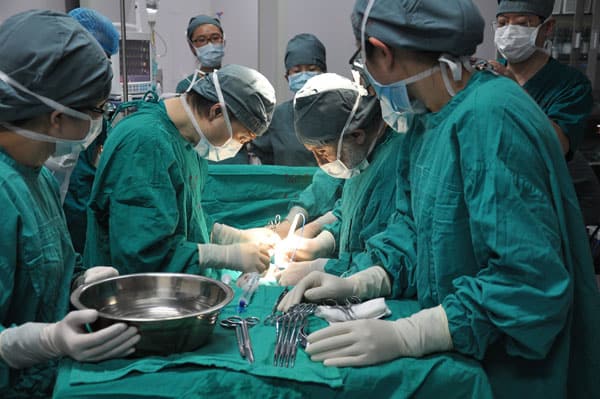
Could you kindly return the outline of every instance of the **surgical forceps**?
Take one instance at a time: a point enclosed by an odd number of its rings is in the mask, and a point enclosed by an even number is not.
[[[277,308],[279,304],[285,296],[289,291],[289,288],[286,287],[280,294],[273,307],[270,315],[266,317],[263,321],[264,325],[275,325],[278,314]]]
[[[278,213],[277,215],[275,215],[274,219],[269,221],[268,223],[268,227],[273,230],[276,230],[279,225],[281,222],[281,217]]]
[[[343,304],[340,304],[337,300],[333,299],[326,299],[322,301],[322,305],[341,310],[347,317],[347,319],[352,320],[357,318],[352,309],[352,306],[359,304],[362,302],[358,296],[352,296],[345,299]]]
[[[247,359],[249,363],[254,363],[254,356],[249,334],[248,326],[252,327],[259,322],[259,318],[255,317],[250,317],[242,318],[238,316],[232,316],[221,321],[220,325],[225,328],[235,328],[236,336],[239,350],[242,357]]]
[[[314,313],[317,307],[317,304],[300,303],[289,309],[288,312],[275,317],[277,334],[276,343],[274,354],[273,362],[275,366],[284,367],[294,367],[298,344],[305,344],[305,331],[308,321],[308,317]]]

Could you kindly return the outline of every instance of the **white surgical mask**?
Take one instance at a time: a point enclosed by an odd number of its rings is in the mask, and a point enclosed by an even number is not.
[[[0,79],[12,86],[36,98],[41,102],[54,109],[65,114],[78,119],[89,121],[90,125],[88,131],[83,139],[77,140],[70,140],[47,135],[20,127],[15,126],[7,122],[2,122],[2,124],[15,133],[27,138],[38,141],[56,143],[55,150],[52,157],[62,157],[71,154],[79,153],[90,145],[102,131],[102,118],[92,119],[89,115],[75,110],[46,97],[33,92],[22,85],[0,70]]]
[[[536,46],[536,38],[543,23],[536,27],[532,27],[510,24],[505,25],[496,29],[494,39],[496,47],[502,56],[510,63],[518,63],[526,60],[532,56],[536,50],[540,50],[544,51],[546,49],[541,49]]]
[[[239,152],[243,145],[238,141],[233,138],[233,132],[229,118],[223,95],[218,82],[217,71],[215,70],[212,75],[215,86],[227,128],[229,132],[229,139],[223,145],[219,146],[213,145],[206,137],[203,133],[193,113],[186,100],[185,95],[180,96],[181,103],[200,139],[194,150],[202,157],[211,161],[217,162],[234,157]]]
[[[370,165],[367,158],[374,147],[376,139],[373,140],[365,157],[359,164],[349,169],[340,159],[342,146],[343,142],[343,138],[355,114],[361,99],[361,95],[359,93],[350,114],[345,124],[337,144],[337,151],[336,160],[319,166],[321,169],[334,178],[344,179],[348,179],[358,175]]]

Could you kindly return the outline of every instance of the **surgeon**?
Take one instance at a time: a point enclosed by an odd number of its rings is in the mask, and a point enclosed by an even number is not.
[[[296,260],[311,259],[303,262],[292,262],[279,275],[279,284],[284,285],[294,285],[311,271],[316,270],[338,275],[370,266],[372,261],[365,252],[366,241],[372,236],[383,231],[394,208],[400,142],[403,136],[387,128],[381,117],[379,102],[375,96],[369,96],[364,88],[339,75],[328,73],[311,78],[294,97],[294,111],[296,131],[299,138],[313,154],[321,169],[334,178],[346,180],[341,198],[333,213],[337,222],[326,226],[323,232],[313,239],[307,240],[293,239],[289,244]]]
[[[275,101],[274,89],[265,77],[253,69],[232,64],[210,73],[201,79],[185,94],[158,102],[142,102],[135,113],[120,122],[111,132],[105,144],[92,189],[88,212],[88,225],[84,258],[86,266],[101,265],[112,265],[122,273],[147,272],[180,272],[211,275],[213,270],[226,268],[246,272],[261,272],[269,266],[268,245],[258,245],[255,241],[230,244],[215,230],[210,238],[212,227],[201,207],[201,195],[207,176],[207,160],[220,161],[233,157],[243,145],[264,133],[272,117]]]
[[[484,22],[472,0],[456,0],[454,8],[439,0],[358,0],[351,19],[367,75],[381,101],[399,118],[421,110],[429,112],[416,116],[420,125],[410,128],[399,149],[408,157],[398,175],[406,189],[398,192],[396,209],[406,208],[405,223],[397,222],[395,245],[404,253],[416,248],[416,257],[402,257],[399,269],[391,274],[379,264],[344,279],[320,272],[312,272],[297,285],[279,305],[282,310],[304,298],[308,300],[355,295],[365,298],[393,295],[415,297],[423,310],[395,321],[363,320],[338,323],[309,335],[307,351],[313,360],[332,366],[356,366],[380,363],[400,357],[419,357],[438,352],[453,351],[481,361],[496,397],[597,397],[600,349],[595,343],[596,330],[600,329],[600,297],[594,282],[590,253],[575,195],[556,134],[548,118],[514,81],[485,70],[472,70],[467,60],[483,38]]]
[[[0,25],[0,104],[0,263],[0,377],[0,397],[46,398],[51,397],[58,359],[65,356],[81,361],[97,361],[131,354],[140,338],[135,328],[119,323],[90,334],[86,327],[98,318],[96,310],[69,311],[69,294],[74,272],[81,269],[80,257],[73,249],[62,210],[57,183],[44,164],[50,158],[69,154],[82,148],[93,139],[101,127],[102,107],[110,91],[112,75],[110,64],[98,42],[76,21],[66,14],[49,11],[37,10],[14,15]],[[87,283],[117,274],[111,267],[90,268],[80,280]]]
[[[101,133],[79,156],[68,182],[68,188],[63,206],[74,248],[79,253],[83,253],[86,230],[86,210],[98,161],[106,135],[107,122],[104,118]],[[117,53],[119,48],[119,33],[107,17],[92,9],[84,8],[76,8],[68,13],[79,22],[84,28],[90,32],[102,47],[108,58]],[[108,112],[111,103],[107,103],[106,107]]]
[[[584,137],[586,123],[593,105],[592,90],[590,82],[586,76],[573,67],[562,64],[550,56],[551,40],[555,24],[552,14],[554,0],[503,0],[498,3],[497,15],[495,23],[495,44],[506,65],[496,61],[490,61],[498,72],[514,80],[527,91],[549,118],[561,143],[575,187],[586,224],[595,225],[600,222],[600,184],[584,156],[577,150]]]
[[[293,101],[289,100],[278,105],[275,110],[272,123],[263,136],[252,143],[253,151],[261,160],[262,164],[268,164],[292,166],[316,166],[315,160],[312,155],[297,138],[294,128],[293,107]],[[301,33],[290,39],[287,45],[284,62],[286,70],[285,78],[288,82],[289,88],[292,93],[298,92],[310,77],[327,72],[326,57],[326,50],[323,44],[315,35],[308,33]]]

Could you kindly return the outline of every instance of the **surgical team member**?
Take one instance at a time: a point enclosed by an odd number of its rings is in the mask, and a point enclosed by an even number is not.
[[[297,241],[304,241],[302,248],[294,249],[296,259],[318,259],[304,262],[292,262],[279,276],[279,284],[284,285],[294,285],[303,277],[314,270],[340,275],[356,268],[372,266],[371,258],[364,259],[365,244],[368,238],[384,230],[395,204],[396,176],[398,168],[398,148],[403,136],[387,128],[381,117],[379,102],[375,96],[369,96],[364,88],[339,75],[323,74],[310,79],[294,98],[294,110],[296,131],[299,138],[312,153],[322,169],[334,178],[346,179],[341,199],[333,212],[337,222],[327,226],[316,238],[309,240],[292,240],[291,245],[295,247]],[[335,250],[339,253],[337,257],[333,256]]]
[[[103,120],[102,132],[79,156],[70,177],[63,207],[74,248],[79,253],[83,253],[86,232],[87,218],[86,212],[97,164],[107,132],[106,133],[107,121]],[[76,19],[85,29],[93,35],[102,47],[108,58],[117,53],[119,48],[119,33],[109,19],[95,10],[86,8],[77,8],[70,11],[69,15]]]
[[[260,159],[263,164],[268,164],[292,166],[316,166],[315,158],[311,154],[297,138],[294,128],[293,101],[289,100],[278,105],[275,109],[272,122],[265,134],[251,144],[254,152]],[[301,33],[290,39],[287,45],[284,63],[286,70],[285,78],[288,82],[290,91],[296,93],[312,77],[327,71],[326,58],[326,50],[323,44],[315,35],[307,33]]]
[[[137,111],[119,123],[111,132],[105,144],[94,182],[88,210],[88,225],[84,258],[86,266],[101,265],[112,265],[122,273],[145,272],[182,272],[198,274],[207,272],[206,268],[217,269],[227,268],[245,272],[262,271],[269,266],[268,248],[251,243],[218,245],[219,241],[215,236],[211,245],[210,228],[201,205],[201,195],[207,176],[207,160],[219,161],[235,156],[243,144],[264,133],[271,119],[275,102],[275,91],[265,77],[253,69],[231,64],[202,77],[186,94],[156,103],[142,102]]]
[[[356,38],[360,41],[368,79],[381,99],[399,116],[414,112],[419,101],[430,113],[417,116],[422,127],[410,128],[400,148],[408,158],[398,175],[408,188],[399,198],[406,208],[407,224],[397,224],[397,246],[416,249],[416,257],[403,257],[398,270],[389,274],[378,265],[344,279],[319,272],[309,273],[281,303],[282,310],[303,298],[344,297],[354,294],[364,298],[382,296],[415,296],[423,310],[397,321],[363,320],[335,324],[309,335],[307,351],[313,360],[339,366],[375,364],[400,357],[420,357],[434,352],[455,351],[481,361],[496,397],[599,397],[600,348],[595,337],[600,327],[600,296],[594,284],[592,264],[581,216],[556,133],[547,117],[514,81],[485,71],[471,71],[461,65],[483,39],[484,22],[472,0],[455,0],[453,8],[438,0],[361,0],[356,3],[352,20]]]
[[[190,88],[192,82],[201,77],[200,75],[206,74],[212,72],[216,69],[221,68],[222,58],[224,57],[225,39],[223,29],[220,20],[206,15],[199,15],[190,19],[187,29],[187,37],[188,45],[193,54],[198,59],[200,74],[196,72],[179,82],[176,88],[176,93],[183,93]]]
[[[112,75],[110,63],[94,38],[76,21],[66,14],[37,10],[14,15],[0,25],[0,157],[0,266],[0,396],[4,398],[23,397],[51,397],[58,357],[68,356],[80,361],[95,361],[131,354],[139,338],[136,329],[120,323],[93,333],[87,333],[86,324],[94,322],[98,316],[96,310],[68,311],[70,288],[74,270],[80,268],[80,257],[73,250],[61,205],[56,181],[43,164],[50,156],[65,155],[84,145],[101,127],[101,114],[97,110],[106,100],[110,90]],[[105,276],[105,268],[92,268],[83,276],[85,283]]]
[[[600,223],[600,185],[592,169],[581,153],[576,150],[584,137],[585,125],[593,105],[592,90],[590,82],[585,75],[573,67],[562,64],[550,56],[550,41],[555,23],[552,13],[554,0],[501,0],[498,5],[496,21],[495,38],[496,47],[507,63],[506,67],[497,61],[491,61],[496,71],[514,80],[527,91],[549,118],[561,143],[575,187],[586,224],[594,225]]]

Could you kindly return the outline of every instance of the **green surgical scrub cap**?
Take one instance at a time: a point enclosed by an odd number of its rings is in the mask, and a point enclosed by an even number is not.
[[[214,25],[220,29],[221,33],[223,33],[223,30],[220,21],[216,18],[211,17],[206,15],[197,15],[199,16],[192,17],[188,23],[187,34],[188,39],[191,40],[194,30],[198,27],[205,24],[209,24]]]
[[[286,70],[290,70],[293,67],[299,65],[318,65],[324,73],[327,70],[326,63],[326,51],[322,42],[314,35],[307,33],[302,33],[295,36],[288,42],[284,61]]]
[[[111,65],[99,43],[81,24],[67,14],[45,10],[34,10],[14,15],[6,20],[0,27],[0,70],[33,92],[73,108],[96,105],[100,101],[107,98],[110,93],[112,74]],[[30,118],[54,110],[39,100],[0,80],[0,121],[8,122]]]
[[[482,42],[485,23],[476,5],[470,0],[375,0],[372,8],[369,14],[365,31],[366,38],[374,37],[379,39],[391,47],[450,54],[456,56],[466,56],[474,54],[478,45]],[[354,33],[357,40],[361,40],[361,28],[363,16],[369,0],[357,0],[352,15],[352,24]]]
[[[552,13],[555,0],[499,0],[498,4],[497,15],[508,13],[527,14],[533,14],[541,17],[544,19],[548,18]]]
[[[240,65],[230,64],[207,75],[194,84],[191,89],[210,101],[218,102],[218,95],[213,81],[212,74],[217,73],[219,83],[228,111],[232,113],[239,122],[258,136],[262,135],[267,129],[271,121],[276,101],[274,88],[266,78],[256,70]]]
[[[294,125],[297,137],[302,143],[311,145],[320,146],[332,141],[337,141],[341,135],[358,96],[362,96],[355,114],[347,129],[346,134],[354,130],[368,126],[374,118],[380,116],[381,112],[378,100],[375,96],[368,96],[365,90],[348,79],[333,73],[324,73],[316,76],[308,80],[306,84],[296,94],[294,98]]]

